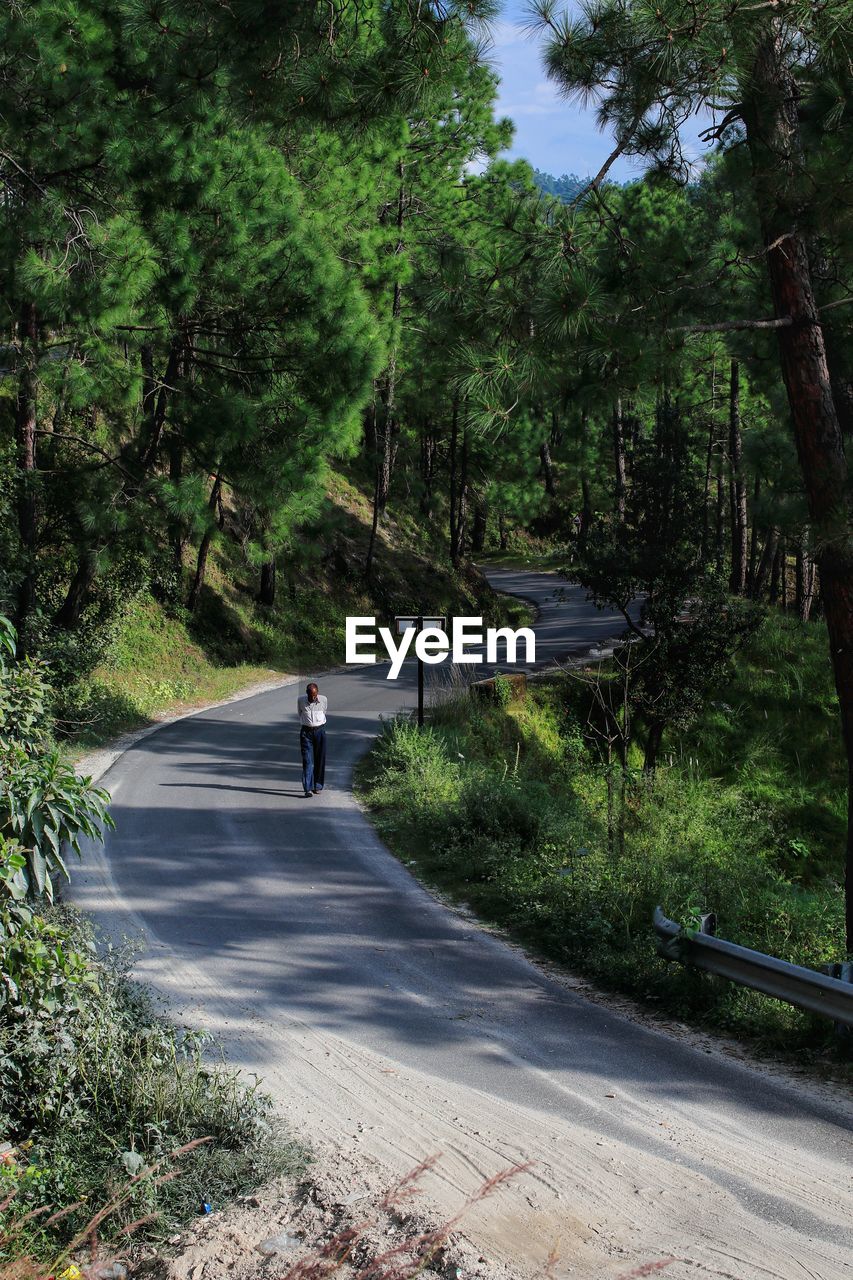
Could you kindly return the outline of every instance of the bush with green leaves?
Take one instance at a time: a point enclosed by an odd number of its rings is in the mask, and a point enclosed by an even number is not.
[[[3,878],[0,890],[16,900],[44,898],[52,903],[56,875],[69,879],[64,850],[69,848],[79,855],[81,838],[100,839],[104,826],[111,825],[106,791],[91,787],[91,779],[78,777],[73,767],[50,739],[50,693],[47,669],[42,662],[28,657],[16,661],[16,634],[7,619],[0,621],[0,836],[16,841],[15,875]]]
[[[26,873],[26,857],[18,843],[0,836],[0,1025],[19,1026],[28,1019],[57,1016],[62,1009],[79,1007],[80,988],[96,987],[97,983],[86,956],[68,946],[68,941],[63,932],[20,900],[22,878]]]
[[[500,672],[496,672],[494,678],[494,684],[495,698],[499,705],[505,708],[509,703],[513,696],[513,688],[512,681],[504,674]]]
[[[78,776],[59,748],[54,747],[42,753],[30,752],[20,743],[5,743],[0,737],[0,820],[3,834],[11,833],[18,841],[24,860],[17,888],[23,898],[54,900],[54,881],[58,875],[69,878],[64,852],[66,845],[80,856],[80,838],[101,839],[103,827],[113,825],[107,810],[108,794],[92,787],[88,778]]]
[[[198,1139],[210,1139],[181,1160],[181,1177],[163,1182],[150,1178],[139,1183],[109,1226],[114,1231],[145,1214],[155,1215],[145,1231],[156,1240],[199,1211],[202,1202],[218,1206],[272,1176],[300,1169],[305,1159],[275,1121],[269,1097],[212,1056],[209,1036],[173,1027],[128,976],[128,953],[101,947],[96,959],[91,925],[66,909],[52,908],[20,925],[6,952],[17,965],[18,993],[9,991],[0,1012],[0,1134],[13,1144],[16,1197],[6,1214],[6,1225],[38,1208],[81,1206],[44,1231],[36,1219],[26,1233],[27,1248],[45,1257],[84,1224],[93,1211],[145,1165],[167,1159],[175,1149]]]

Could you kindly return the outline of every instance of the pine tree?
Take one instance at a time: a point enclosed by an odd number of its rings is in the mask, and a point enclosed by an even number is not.
[[[559,15],[554,0],[541,0],[534,7],[546,39],[545,58],[548,71],[566,93],[597,96],[601,122],[612,127],[617,140],[613,153],[644,156],[660,170],[684,171],[678,124],[711,103],[718,120],[709,134],[724,150],[744,141],[751,161],[749,186],[761,228],[774,319],[754,316],[749,323],[776,329],[779,357],[818,550],[820,577],[853,796],[853,541],[851,537],[847,466],[836,389],[845,380],[840,369],[832,370],[820,302],[841,301],[839,293],[828,299],[814,271],[825,196],[815,192],[829,156],[842,165],[849,184],[849,130],[849,95],[853,20],[846,0],[832,0],[818,8],[804,2],[775,6],[734,6],[711,0],[696,5],[674,0],[649,5],[642,0],[597,0],[576,19]],[[853,950],[853,821],[848,830],[846,906],[849,950]]]

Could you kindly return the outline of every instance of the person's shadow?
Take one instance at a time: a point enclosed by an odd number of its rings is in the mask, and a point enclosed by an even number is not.
[[[221,791],[226,790],[244,793],[251,793],[284,796],[303,797],[304,793],[301,787],[297,790],[287,790],[271,788],[243,786],[238,786],[230,784],[189,782],[166,782],[158,784],[163,788],[196,789]]]

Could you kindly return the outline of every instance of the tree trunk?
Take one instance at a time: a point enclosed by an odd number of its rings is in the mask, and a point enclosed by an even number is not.
[[[140,464],[143,471],[148,470],[156,459],[165,425],[169,396],[174,393],[176,383],[180,373],[183,351],[183,338],[176,336],[171,342],[165,371],[161,382],[155,381],[153,365],[153,353],[149,345],[142,348],[141,357],[143,368],[143,411],[145,419],[145,439],[140,456]]]
[[[209,550],[212,538],[214,515],[219,507],[222,484],[220,475],[216,473],[208,505],[209,520],[199,548],[195,576],[188,596],[187,607],[192,614],[195,610],[204,581]]]
[[[805,602],[805,567],[803,549],[803,534],[797,540],[795,551],[795,610],[802,621]]]
[[[498,515],[499,537],[499,549],[503,552],[507,551],[508,547],[508,532],[504,512],[500,511]]]
[[[177,578],[179,592],[183,565],[184,529],[182,521],[179,517],[171,517],[169,523],[169,536],[171,547],[173,568]],[[178,436],[172,435],[169,440],[169,474],[171,483],[177,488],[183,474],[183,446]]]
[[[539,452],[546,493],[551,497],[554,497],[556,493],[554,481],[553,469],[548,439],[542,442]]]
[[[777,538],[772,567],[769,596],[769,603],[774,606],[779,603],[781,592],[781,585],[783,574],[784,550],[784,541]]]
[[[614,407],[612,423],[615,465],[615,510],[617,518],[620,522],[624,522],[626,503],[626,472],[624,426],[622,403],[621,397],[618,397]]]
[[[430,517],[432,513],[433,489],[436,449],[436,440],[431,423],[428,419],[421,429],[420,438],[421,447],[420,454],[420,466],[422,483],[423,487],[420,502],[420,511],[423,516]]]
[[[780,559],[781,579],[780,583],[781,607],[783,612],[787,612],[788,606],[788,584],[787,561],[787,544],[785,539],[781,544],[781,555]]]
[[[458,418],[459,404],[458,397],[454,397],[452,411],[449,452],[449,547],[451,559],[455,565],[458,546],[458,437]]]
[[[97,551],[89,547],[81,554],[76,571],[70,584],[63,603],[54,616],[54,624],[66,630],[74,629],[78,624],[91,586],[97,574]]]
[[[369,579],[372,573],[377,537],[380,508],[379,495],[379,473],[378,468],[375,479],[371,530],[365,564],[365,576]]]
[[[473,506],[473,519],[471,535],[471,549],[472,555],[479,555],[484,551],[487,523],[487,507],[481,496],[477,496]]]
[[[779,529],[773,528],[768,533],[751,585],[751,597],[758,602],[762,597],[771,571],[777,564],[777,552],[779,537]]]
[[[815,562],[806,550],[803,554],[805,565],[803,602],[800,615],[803,622],[808,622],[811,617],[815,595],[816,567]]]
[[[382,424],[378,433],[376,498],[381,516],[386,509],[390,491],[390,485],[396,457],[399,428],[396,418],[396,386],[397,372],[395,351],[391,358],[386,376],[386,384],[383,401]],[[395,285],[395,294],[400,287]]]
[[[651,773],[655,771],[665,725],[660,722],[655,722],[649,727],[645,747],[643,768],[645,773]]]
[[[760,476],[756,474],[753,491],[753,518],[750,542],[749,561],[746,588],[746,593],[754,599],[754,586],[758,564],[759,531],[756,516],[761,489],[760,482]]]
[[[366,456],[370,459],[374,459],[377,451],[376,414],[376,401],[375,397],[376,385],[374,381],[374,395],[364,414],[363,433],[363,443]]]
[[[742,441],[740,421],[740,373],[738,361],[732,360],[730,366],[729,423],[729,438],[731,529],[731,568],[729,585],[732,594],[745,595],[746,581],[748,536],[747,519],[747,498],[742,469]]]
[[[590,484],[587,469],[587,451],[589,428],[589,413],[583,412],[581,423],[582,447],[581,486],[582,505],[578,537],[578,546],[581,551],[585,550],[589,533],[593,520],[593,514]]]
[[[795,574],[796,586],[796,611],[801,621],[805,622],[809,620],[813,602],[815,582],[815,565],[810,553],[808,530],[804,529],[799,537],[796,548]]]
[[[394,330],[388,365],[385,375],[385,387],[382,399],[382,413],[374,415],[374,427],[376,439],[376,475],[374,487],[374,507],[371,531],[365,567],[366,577],[371,575],[375,548],[379,518],[386,508],[390,490],[390,483],[396,456],[399,425],[396,419],[397,347],[397,331],[402,305],[402,283],[398,278],[394,284],[392,307],[392,326]],[[396,219],[397,237],[395,256],[401,256],[404,249],[403,234],[405,211],[404,166],[402,160],[398,164],[399,182]]]
[[[261,570],[258,598],[259,603],[271,608],[275,604],[276,584],[276,568],[275,559],[272,557],[261,565]]]
[[[581,552],[587,548],[587,541],[593,520],[592,495],[589,491],[589,477],[585,471],[580,471],[580,525],[578,531],[578,542]]]
[[[15,416],[15,435],[17,459],[18,483],[17,509],[19,538],[23,561],[23,573],[18,586],[15,622],[19,635],[35,603],[36,546],[37,542],[36,469],[37,392],[36,371],[38,340],[38,318],[36,306],[32,303],[22,303],[18,333],[19,344],[18,353],[19,369]]]
[[[709,553],[711,517],[711,488],[713,463],[717,432],[717,424],[712,413],[710,418],[706,456],[703,510],[702,556],[703,565],[706,561]]]
[[[800,203],[802,160],[797,88],[783,52],[780,20],[772,17],[756,50],[751,95],[744,112],[758,208],[766,250],[766,260],[776,318],[791,321],[777,330],[781,364],[816,545],[822,593],[848,765],[848,817],[845,900],[848,953],[853,951],[853,808],[853,549],[849,534],[848,471],[818,308],[816,302]]]
[[[454,566],[458,566],[464,556],[467,527],[468,501],[468,464],[469,444],[467,426],[463,431],[461,455],[459,470],[458,497],[458,507],[455,525],[455,547],[451,547],[451,558]]]
[[[725,531],[725,499],[722,469],[722,459],[718,459],[718,468],[716,478],[716,508],[715,531],[715,555],[716,569],[718,574],[722,573],[725,555],[724,547]]]
[[[392,351],[386,376],[386,384],[383,400],[381,427],[377,414],[376,425],[376,438],[377,444],[372,526],[365,566],[366,577],[371,575],[375,550],[379,519],[386,509],[397,448],[397,437],[399,430],[395,415],[396,375],[396,351]],[[395,315],[399,315],[401,287],[395,284]]]

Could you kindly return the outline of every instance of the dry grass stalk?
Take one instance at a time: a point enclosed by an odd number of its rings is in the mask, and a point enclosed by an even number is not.
[[[137,1185],[144,1181],[151,1181],[155,1184],[179,1175],[177,1170],[162,1175],[158,1172],[168,1161],[179,1159],[199,1147],[211,1141],[208,1137],[194,1140],[174,1150],[161,1160],[140,1170],[100,1209],[89,1220],[64,1248],[48,1263],[41,1263],[26,1255],[0,1264],[0,1280],[50,1280],[69,1268],[71,1257],[86,1247],[90,1256],[89,1264],[79,1267],[83,1280],[89,1280],[108,1260],[100,1255],[98,1232],[104,1221],[121,1210],[128,1201]],[[52,1213],[47,1207],[33,1210],[23,1215],[9,1228],[0,1233],[0,1250],[6,1251],[21,1235],[26,1225],[48,1213],[43,1225],[48,1226],[60,1220],[81,1207],[79,1202]],[[141,1226],[153,1220],[158,1215],[148,1214],[125,1227],[122,1234],[129,1236]],[[17,1193],[11,1192],[0,1204],[0,1214],[4,1213],[11,1205]]]

